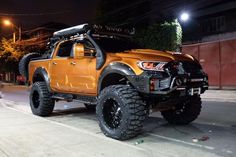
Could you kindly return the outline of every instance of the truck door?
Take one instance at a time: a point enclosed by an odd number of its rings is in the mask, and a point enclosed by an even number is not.
[[[71,60],[70,61],[70,67],[68,73],[69,83],[70,81],[73,93],[81,94],[86,95],[94,94],[97,92],[97,88],[96,69],[96,64],[95,49],[91,43],[87,40],[84,39],[83,41],[77,41],[74,45],[73,49],[74,51],[76,47],[75,47],[77,43],[79,43],[83,45],[84,47],[84,52],[80,57],[74,58]]]
[[[73,58],[73,53],[72,49],[73,43],[72,41],[66,41],[58,44],[57,49],[56,48],[51,64],[50,63],[51,68],[51,78],[50,76],[51,87],[52,89],[61,92],[67,92],[71,91],[71,85],[68,78],[68,72],[70,71],[71,65],[71,61]]]

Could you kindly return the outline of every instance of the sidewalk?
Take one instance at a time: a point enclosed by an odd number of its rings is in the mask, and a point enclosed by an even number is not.
[[[211,101],[228,102],[236,102],[236,90],[227,90],[223,89],[225,90],[209,89],[211,90],[207,90],[203,95],[202,93],[201,98],[205,101]],[[24,85],[17,85],[10,83],[1,83],[0,81],[0,86],[1,84],[3,89],[5,85],[6,86],[13,86],[19,88],[21,88],[22,90],[26,89],[24,90],[29,90],[29,87]],[[1,85],[0,87],[0,99],[1,97]]]
[[[212,101],[227,102],[236,102],[236,90],[208,90],[203,94],[201,95],[202,99],[206,101]]]
[[[64,157],[95,157],[106,156],[121,157],[125,156],[126,157],[130,156],[141,157],[149,156],[150,154],[143,149],[129,144],[111,139],[106,137],[101,133],[95,134],[59,123],[48,120],[44,118],[38,117],[19,111],[13,109],[6,106],[2,100],[0,102],[0,157],[26,157],[30,156],[35,157],[49,156]],[[166,155],[160,152],[161,156],[166,156]]]
[[[8,86],[12,86],[24,88],[28,88],[28,86],[26,85],[20,85],[12,83],[1,82],[0,80],[0,87]]]

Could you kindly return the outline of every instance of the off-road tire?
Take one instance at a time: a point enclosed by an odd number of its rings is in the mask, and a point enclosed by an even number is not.
[[[84,104],[87,110],[92,112],[96,111],[96,105],[86,104],[87,103]]]
[[[180,104],[179,103],[180,107],[175,106],[177,107],[176,108],[171,110],[163,111],[161,113],[164,119],[168,121],[169,123],[174,124],[182,125],[186,125],[190,123],[196,119],[200,113],[201,111],[201,104],[202,104],[200,96],[191,96],[184,102]]]
[[[49,116],[52,112],[54,108],[55,102],[52,98],[51,100],[51,96],[50,92],[49,92],[45,82],[35,82],[32,87],[31,89],[30,96],[30,106],[33,114],[36,115],[44,117],[45,116]]]
[[[144,120],[145,120],[147,112],[145,108],[145,105],[138,93],[135,89],[130,86],[126,85],[112,85],[102,90],[98,98],[98,103],[96,107],[96,112],[99,123],[99,125],[103,133],[107,136],[116,139],[121,140],[125,140],[134,137],[138,135],[142,129]],[[106,108],[109,108],[110,104],[106,102],[110,101],[114,101],[114,103],[117,103],[120,108],[119,110],[119,107],[115,113],[115,114],[118,112],[121,118],[120,123],[117,127],[112,128],[107,121],[108,121],[106,117],[107,117],[105,113]]]
[[[24,55],[22,59],[20,60],[19,65],[19,73],[22,75],[28,80],[28,66],[31,59],[40,57],[41,55],[38,53],[30,53],[25,55]]]

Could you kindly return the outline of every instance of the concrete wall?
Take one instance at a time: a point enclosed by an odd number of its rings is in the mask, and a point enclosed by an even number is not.
[[[230,39],[232,40],[227,40],[211,42],[208,42],[196,44],[184,45],[182,47],[182,52],[185,53],[190,54],[197,58],[205,71],[209,76],[209,82],[210,86],[216,87],[219,88],[236,88],[236,39]]]

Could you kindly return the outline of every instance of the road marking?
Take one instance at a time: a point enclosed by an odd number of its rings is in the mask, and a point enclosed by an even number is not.
[[[228,125],[220,123],[208,122],[204,122],[200,120],[196,120],[193,124],[195,124],[206,125],[219,127],[230,128],[232,127],[232,125]]]
[[[188,142],[173,138],[168,137],[155,134],[151,133],[146,133],[149,135],[153,136],[167,140],[175,142],[184,144],[197,147],[202,148],[204,148],[210,150],[214,150],[215,148],[214,147],[202,145]]]
[[[4,150],[0,149],[0,153],[1,152],[3,153],[1,154],[0,155],[4,155],[6,157],[10,157]]]

